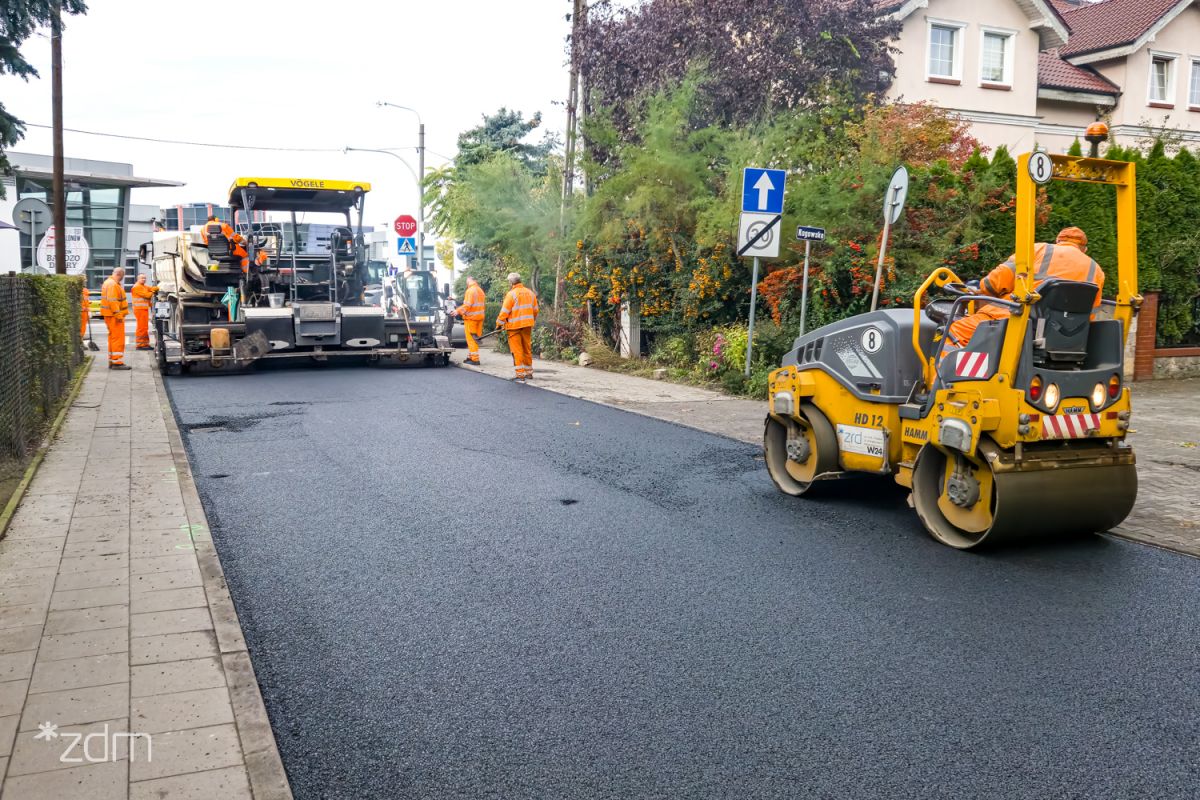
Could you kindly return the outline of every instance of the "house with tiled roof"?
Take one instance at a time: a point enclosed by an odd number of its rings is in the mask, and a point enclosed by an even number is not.
[[[1005,145],[1017,153],[1039,145],[1058,152],[1066,149],[1094,120],[1104,119],[1119,142],[1132,145],[1166,129],[1187,145],[1200,146],[1200,0],[873,0],[878,10],[902,23],[896,47],[896,75],[887,93],[890,100],[934,103],[971,122],[975,135],[989,147]]]

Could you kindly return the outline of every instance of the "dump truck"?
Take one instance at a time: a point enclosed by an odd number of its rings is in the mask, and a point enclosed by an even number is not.
[[[1007,541],[1106,531],[1123,522],[1138,495],[1134,453],[1126,438],[1131,422],[1131,395],[1123,380],[1125,343],[1138,307],[1135,164],[1125,162],[1039,153],[1019,157],[1016,212],[1015,291],[1009,298],[982,298],[948,267],[934,270],[915,293],[911,308],[877,310],[834,323],[801,336],[770,377],[764,443],[767,470],[780,492],[806,497],[829,481],[860,473],[887,475],[910,491],[909,501],[928,533],[944,545],[964,550]],[[1089,282],[1034,278],[1036,177],[1115,187],[1117,234],[1116,294],[1093,312],[1098,288]],[[948,327],[980,302],[1005,306],[1009,316],[982,323],[962,350],[948,348]],[[1112,264],[1106,281],[1113,286]]]
[[[206,244],[198,231],[158,232],[140,255],[160,286],[155,305],[156,358],[161,371],[172,375],[198,367],[217,370],[247,367],[261,360],[310,359],[317,361],[355,356],[382,363],[420,362],[447,366],[452,349],[442,330],[434,275],[421,271],[379,275],[370,270],[362,224],[368,182],[289,178],[237,178],[228,192],[238,239],[232,242],[225,236],[209,236]],[[305,252],[300,243],[298,215],[333,215],[338,220],[324,252]],[[256,211],[287,215],[283,221],[263,221]],[[367,288],[377,280],[382,288],[368,299]]]

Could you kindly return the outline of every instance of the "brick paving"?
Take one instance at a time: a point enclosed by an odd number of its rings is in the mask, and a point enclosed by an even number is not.
[[[0,545],[0,796],[5,800],[143,798],[285,798],[290,796],[248,658],[162,386],[147,354],[128,352],[129,373],[105,369],[103,348]],[[73,735],[94,735],[63,758]],[[58,725],[54,739],[39,733],[44,722]]]

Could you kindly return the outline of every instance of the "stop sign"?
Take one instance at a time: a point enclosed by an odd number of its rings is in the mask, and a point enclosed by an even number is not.
[[[394,228],[397,234],[402,237],[411,237],[415,235],[418,226],[416,220],[410,215],[401,215],[396,218],[394,222]]]

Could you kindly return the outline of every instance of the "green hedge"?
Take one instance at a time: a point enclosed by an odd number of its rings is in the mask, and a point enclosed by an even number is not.
[[[31,275],[21,277],[33,285],[33,311],[30,321],[32,339],[28,352],[32,395],[31,399],[42,416],[47,418],[53,413],[70,380],[74,367],[82,361],[81,341],[79,336],[82,278],[53,276]]]

